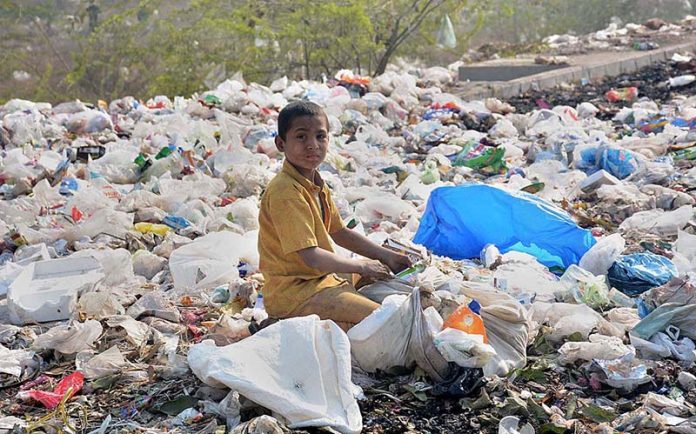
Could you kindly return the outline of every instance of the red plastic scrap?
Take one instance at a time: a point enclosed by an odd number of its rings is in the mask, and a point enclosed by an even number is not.
[[[56,386],[52,392],[47,391],[35,390],[25,391],[19,392],[18,397],[23,399],[30,398],[41,403],[48,409],[53,409],[58,406],[63,399],[69,399],[82,389],[84,382],[84,377],[83,373],[77,371],[63,378]]]

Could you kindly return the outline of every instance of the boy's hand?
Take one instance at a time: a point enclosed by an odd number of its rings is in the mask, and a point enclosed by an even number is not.
[[[375,260],[361,260],[361,270],[359,274],[364,277],[369,279],[380,280],[387,280],[393,278],[393,276],[389,268],[379,261]]]
[[[393,273],[397,273],[403,270],[412,266],[412,262],[407,255],[403,255],[395,252],[391,252],[382,262],[390,268]]]

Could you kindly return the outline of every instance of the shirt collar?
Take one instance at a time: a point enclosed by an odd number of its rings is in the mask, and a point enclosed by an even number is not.
[[[322,190],[327,186],[317,171],[315,171],[316,180],[319,184],[319,186],[304,176],[285,158],[283,165],[282,171],[287,174],[300,183],[312,193],[316,193]]]

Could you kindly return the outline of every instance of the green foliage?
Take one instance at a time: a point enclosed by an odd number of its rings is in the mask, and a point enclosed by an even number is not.
[[[517,43],[535,42],[552,33],[586,33],[606,26],[613,15],[628,21],[640,22],[658,13],[677,19],[677,8],[656,10],[651,0],[381,0],[99,0],[99,25],[90,33],[86,11],[90,0],[0,0],[0,75],[11,78],[14,71],[26,71],[32,76],[30,81],[18,82],[11,79],[0,85],[0,101],[15,97],[54,102],[77,98],[89,101],[118,98],[127,95],[145,98],[155,95],[189,95],[212,87],[239,70],[247,80],[267,83],[283,74],[293,78],[320,79],[323,74],[330,76],[340,69],[351,69],[360,74],[379,75],[396,56],[441,65],[457,61],[474,37],[480,43],[504,40]],[[454,23],[458,44],[453,50],[436,46],[436,32],[445,13]]]

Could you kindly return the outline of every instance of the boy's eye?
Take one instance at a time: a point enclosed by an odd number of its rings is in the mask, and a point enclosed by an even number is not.
[[[301,135],[297,135],[296,138],[300,140],[304,140],[305,139],[305,135],[303,134],[299,134]]]

